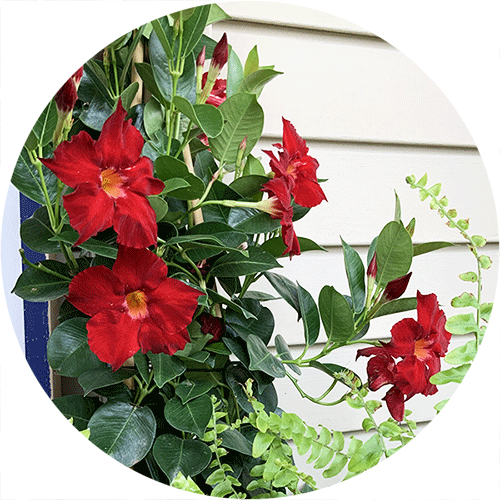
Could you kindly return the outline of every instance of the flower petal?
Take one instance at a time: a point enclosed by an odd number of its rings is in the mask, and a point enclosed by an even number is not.
[[[113,273],[119,277],[125,288],[126,293],[137,290],[143,290],[146,292],[157,287],[161,281],[167,277],[168,273],[168,267],[161,259],[152,252],[144,248],[139,249],[122,246],[119,246],[117,258],[113,266]]]
[[[104,266],[95,266],[84,270],[76,275],[71,282],[69,286],[68,301],[81,311],[90,316],[93,316],[104,309],[113,308],[120,308],[123,304],[125,297],[125,291],[123,285],[117,276],[111,270]]]
[[[404,395],[400,389],[396,386],[393,386],[386,394],[382,399],[386,401],[389,411],[392,417],[397,421],[401,422],[404,418]]]
[[[163,190],[165,186],[162,180],[153,177],[153,165],[150,159],[146,157],[141,157],[135,164],[128,168],[120,170],[120,175],[128,184],[128,189],[138,194],[146,196],[160,194]]]
[[[74,192],[63,197],[64,208],[67,210],[71,226],[78,232],[80,236],[75,244],[76,247],[98,233],[112,226],[114,213],[115,209],[113,200],[105,193],[103,189],[94,184],[84,183],[79,185]]]
[[[440,308],[435,294],[424,295],[417,291],[417,313],[418,321],[422,326],[427,335],[436,334],[435,343],[433,350],[441,356],[444,356],[448,348],[451,337],[451,333],[445,330],[446,318],[444,313]]]
[[[87,132],[83,131],[72,137],[70,141],[64,141],[56,148],[53,159],[39,159],[48,168],[65,184],[72,188],[76,188],[80,183],[91,183],[100,186],[100,168],[101,160],[100,155],[94,150],[95,142]]]
[[[283,127],[283,148],[289,152],[292,157],[301,157],[307,155],[309,149],[306,145],[306,141],[300,137],[296,131],[295,127],[289,121],[282,117]]]
[[[103,169],[110,168],[114,168],[117,170],[128,167],[137,162],[141,154],[144,140],[139,130],[132,125],[132,120],[124,121],[127,113],[124,109],[120,98],[118,102],[115,112],[108,118],[104,124],[99,138],[96,143],[96,150],[102,154]]]
[[[115,309],[108,309],[99,313],[91,318],[87,323],[88,337],[89,348],[94,352],[101,361],[111,364],[113,371],[115,371],[122,366],[125,361],[136,353],[140,347],[138,341],[138,332],[141,325],[141,321],[132,319],[128,314]]]
[[[313,207],[319,205],[322,201],[327,200],[326,196],[318,182],[312,180],[301,174],[295,177],[295,185],[292,191],[294,197],[294,201],[301,206],[306,207]]]
[[[176,279],[170,278],[165,278],[156,289],[148,293],[148,310],[153,321],[166,332],[175,333],[187,327],[190,323],[198,305],[197,299],[202,293],[195,289]]]
[[[396,365],[397,375],[397,384],[406,395],[408,398],[418,393],[422,393],[426,387],[429,379],[426,376],[426,368],[424,363],[419,360],[414,356],[408,356]]]
[[[147,198],[130,191],[127,191],[125,195],[115,200],[115,211],[113,219],[113,226],[118,236],[116,241],[121,245],[136,248],[145,248],[157,244],[157,232],[156,215]]]
[[[387,354],[384,351],[383,353],[372,358],[368,362],[367,367],[367,371],[369,379],[369,386],[370,390],[375,391],[384,385],[389,384],[393,384],[395,381],[395,363],[392,357]]]
[[[161,353],[172,355],[179,350],[182,350],[190,340],[189,334],[186,328],[173,332],[164,330],[151,320],[144,320],[141,325],[138,336],[140,346],[143,353],[149,352],[149,351],[156,354]]]
[[[392,337],[390,342],[386,346],[387,351],[394,357],[401,357],[413,355],[415,350],[415,341],[422,336],[423,331],[421,325],[412,318],[405,318],[392,326],[391,333]]]

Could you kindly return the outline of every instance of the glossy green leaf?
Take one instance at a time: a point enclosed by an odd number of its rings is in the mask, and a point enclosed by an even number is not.
[[[280,223],[279,219],[274,219],[267,213],[254,208],[231,208],[226,222],[236,230],[249,234],[268,233],[274,231],[280,227]]]
[[[254,46],[250,51],[245,62],[244,69],[244,76],[246,77],[259,69],[259,62],[258,47]]]
[[[165,122],[164,110],[161,104],[156,98],[152,96],[149,101],[145,104],[143,117],[144,125],[148,137],[152,137],[154,133],[158,130],[160,130]]]
[[[430,381],[432,384],[441,385],[449,383],[461,383],[463,379],[467,373],[470,367],[470,362],[447,370],[441,371],[431,376]]]
[[[273,287],[286,302],[296,310],[299,315],[299,320],[301,312],[298,295],[297,285],[289,279],[284,276],[279,275],[271,272],[265,272],[264,275]]]
[[[31,249],[37,252],[46,254],[51,253],[57,253],[61,251],[61,249],[58,242],[50,241],[50,238],[54,236],[50,223],[46,207],[39,207],[31,217],[27,219],[21,224],[20,233],[22,241]]]
[[[90,436],[90,441],[106,453],[127,467],[131,467],[144,458],[152,446],[154,441],[156,429],[156,420],[151,410],[147,407],[142,408],[123,402],[113,401],[103,405],[94,413],[89,422]]]
[[[118,384],[132,377],[135,373],[135,369],[121,368],[114,372],[112,371],[110,367],[105,366],[103,367],[95,368],[81,374],[78,378],[78,382],[84,391],[85,396],[92,392],[93,390]]]
[[[162,220],[168,212],[169,208],[168,203],[164,199],[159,196],[154,196],[148,196],[148,201],[155,212],[156,218],[156,223]]]
[[[170,356],[163,353],[156,354],[148,353],[148,356],[153,366],[154,380],[156,384],[159,388],[163,387],[165,383],[175,378],[183,373],[186,369],[184,363],[176,357]]]
[[[116,259],[117,255],[117,248],[109,244],[94,238],[90,238],[79,246],[80,248],[107,258]],[[52,241],[62,241],[71,245],[73,245],[77,241],[79,236],[77,232],[67,225],[66,228],[58,235],[51,238]]]
[[[447,247],[454,246],[454,244],[449,242],[439,241],[434,242],[430,242],[419,244],[413,245],[413,257],[420,255]]]
[[[154,19],[156,20],[151,21],[151,25],[168,59],[173,59],[173,55],[172,48],[164,29],[159,19]]]
[[[94,87],[94,93],[98,94],[110,108],[113,108],[115,103],[113,98],[110,93],[107,86],[107,79],[104,70],[96,60],[90,58],[84,65],[84,70],[89,79],[92,83]]]
[[[63,296],[68,293],[69,285],[71,280],[69,267],[66,264],[52,260],[46,260],[39,263],[50,270],[67,277],[65,278],[53,275],[41,270],[30,267],[25,269],[18,279],[12,291],[14,293],[25,300],[33,302],[45,302],[56,299]]]
[[[269,181],[269,177],[263,175],[259,175],[252,174],[248,175],[245,175],[236,179],[232,183],[231,181],[230,187],[244,198],[249,198],[258,193],[259,193],[263,185],[264,184]]]
[[[139,89],[139,83],[137,82],[133,82],[124,90],[120,96],[121,100],[122,100],[122,104],[125,110],[129,111],[131,107],[133,101]]]
[[[413,248],[411,238],[401,222],[392,221],[385,226],[379,235],[376,246],[377,264],[377,273],[376,280],[379,285],[385,286],[388,282],[407,274],[411,265],[413,254]]]
[[[139,351],[134,355],[134,365],[139,373],[143,381],[147,383],[149,382],[149,367],[147,355]]]
[[[352,299],[353,309],[355,313],[359,313],[364,309],[365,301],[365,269],[362,261],[358,253],[341,238],[342,243],[345,267]]]
[[[239,92],[246,92],[259,95],[265,85],[275,78],[277,76],[284,73],[268,68],[260,68],[255,71],[244,78],[240,85]]]
[[[248,155],[243,169],[243,176],[253,175],[260,176],[265,176],[266,174],[265,170],[261,162],[256,158],[252,155]]]
[[[256,334],[267,344],[271,337],[274,330],[274,318],[272,313],[268,308],[258,305],[252,308],[250,302],[246,299],[242,304],[246,310],[250,312],[254,317],[252,318],[242,313],[235,310],[226,310],[225,319],[226,325],[232,329],[236,335],[246,341],[250,334]]]
[[[448,364],[454,365],[458,365],[468,363],[474,360],[477,353],[477,345],[476,340],[471,340],[465,344],[454,349],[452,351],[448,352],[444,359]]]
[[[97,131],[101,131],[105,122],[113,112],[114,105],[109,103],[108,100],[99,93],[95,93],[87,107],[82,112],[79,116],[80,121],[85,125],[90,128]]]
[[[247,151],[249,154],[262,134],[264,119],[263,111],[256,99],[255,95],[244,93],[238,93],[226,99],[218,108],[222,113],[225,123],[222,131],[216,138],[209,138],[209,144],[215,158],[222,162],[231,163],[235,163],[241,141],[246,137],[247,145]]]
[[[155,162],[155,169],[158,176],[161,180],[166,182],[171,179],[182,179],[188,183],[190,187],[176,189],[169,192],[169,196],[180,199],[187,200],[200,198],[206,188],[202,180],[188,171],[187,165],[183,162],[171,156],[159,156]]]
[[[373,317],[374,318],[396,313],[403,312],[416,309],[417,305],[417,299],[413,297],[408,298],[402,298],[393,300],[382,305],[377,311]]]
[[[277,258],[284,257],[288,257],[288,255],[283,255],[286,248],[282,238],[278,236],[267,240],[261,245],[261,248],[267,251]],[[308,251],[320,251],[327,252],[327,250],[316,243],[312,240],[302,237],[298,237],[299,244],[301,253]]]
[[[221,133],[224,124],[222,115],[219,109],[209,104],[192,104],[186,99],[176,95],[173,99],[173,103],[178,109],[207,135],[207,137],[215,137]]]
[[[58,118],[57,109],[55,101],[52,99],[47,105],[39,117],[33,128],[27,141],[26,140],[26,145],[29,149],[34,150],[39,146],[43,147],[49,144],[52,139],[57,124]]]
[[[146,88],[157,100],[160,103],[166,108],[168,107],[168,102],[160,91],[157,84],[153,71],[151,64],[147,63],[133,63]]]
[[[322,322],[327,336],[331,341],[343,343],[347,341],[354,333],[354,320],[352,311],[347,301],[344,296],[335,290],[333,286],[324,286],[320,292],[318,302],[319,310]]]
[[[320,325],[320,319],[317,305],[309,292],[302,287],[297,282],[297,288],[299,303],[303,325],[304,330],[305,342],[308,347],[314,345],[319,335]]]
[[[233,450],[248,456],[252,456],[252,443],[241,433],[237,429],[228,428],[219,436],[222,440],[222,447],[228,449]]]
[[[282,267],[271,254],[262,250],[258,247],[248,247],[248,258],[238,253],[230,253],[218,259],[213,266],[211,271],[214,276],[219,277],[232,277],[248,275],[266,271],[273,268]]]
[[[182,439],[176,436],[168,434],[163,434],[156,439],[153,448],[153,456],[159,466],[172,482],[180,471],[185,477],[194,476],[198,474],[208,467],[212,458],[212,453],[208,445],[201,441],[189,439]]]
[[[249,369],[262,371],[273,377],[280,378],[284,377],[286,375],[286,371],[282,362],[270,353],[261,338],[253,334],[249,334],[247,340],[247,344],[250,361]]]
[[[237,93],[240,85],[243,80],[244,76],[244,71],[243,66],[238,56],[234,50],[229,46],[229,51],[227,67],[226,94],[228,98]]]
[[[210,298],[216,303],[226,305],[230,309],[241,315],[246,319],[257,319],[257,317],[252,313],[233,301],[211,289],[207,289],[207,292]]]
[[[194,8],[192,15],[190,15],[188,19],[183,22],[183,41],[181,53],[181,57],[184,57],[190,53],[196,46],[201,37],[206,26],[211,9],[211,5],[209,3],[208,5],[204,5]],[[196,57],[199,54],[195,54]]]
[[[279,334],[275,338],[275,343],[277,354],[280,359],[289,361],[294,359],[287,344],[284,338]],[[301,370],[297,365],[293,364],[288,364],[286,365],[299,375],[301,374]]]
[[[100,404],[97,398],[90,398],[79,395],[70,395],[54,398],[53,402],[60,412],[68,419],[73,418],[73,425],[79,430],[87,429],[89,420]]]
[[[212,415],[212,405],[210,397],[206,395],[202,395],[183,404],[181,400],[177,397],[168,400],[165,405],[165,417],[168,423],[173,427],[178,430],[192,433],[202,438]]]
[[[100,367],[105,366],[90,349],[88,345],[86,324],[88,318],[74,318],[58,325],[52,332],[48,340],[47,347],[47,356],[48,362],[52,369],[60,375],[70,377],[76,377],[85,372]]]
[[[11,180],[12,184],[22,193],[32,200],[42,205],[46,203],[43,192],[41,179],[37,169],[31,162],[28,153],[24,147],[17,161]],[[57,178],[51,171],[42,165],[42,171],[46,185],[50,200],[54,202],[57,192]]]
[[[175,393],[180,399],[183,405],[185,404],[193,399],[197,398],[202,395],[205,394],[212,388],[217,384],[213,381],[207,380],[195,381],[185,380],[178,385],[175,389]]]

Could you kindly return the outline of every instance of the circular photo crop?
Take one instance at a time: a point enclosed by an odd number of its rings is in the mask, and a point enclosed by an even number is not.
[[[29,366],[53,403],[97,453],[105,453],[137,473],[184,492],[224,498],[276,498],[314,491],[364,473],[414,440],[444,406],[469,369],[482,342],[493,306],[498,248],[498,229],[492,193],[482,161],[471,135],[446,97],[412,61],[378,36],[343,19],[293,5],[262,2],[238,2],[196,6],[158,18],[124,34],[84,62],[79,60],[34,124],[15,165],[5,216],[21,238],[4,257],[4,281],[13,294],[8,301],[18,339]]]

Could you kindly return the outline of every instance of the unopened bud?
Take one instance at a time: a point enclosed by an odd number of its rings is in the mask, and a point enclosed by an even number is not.
[[[203,46],[203,48],[199,54],[196,60],[196,65],[203,68],[205,62],[206,46]]]
[[[228,47],[227,36],[225,32],[219,41],[214,48],[212,57],[211,62],[211,66],[217,69],[218,73],[227,62],[228,58]]]
[[[389,282],[386,287],[384,291],[382,300],[386,301],[390,301],[399,298],[406,291],[409,281],[411,277],[412,273],[410,273],[404,276],[398,278]]]
[[[375,279],[377,272],[376,253],[377,252],[375,252],[371,260],[368,268],[367,273],[368,278],[372,278]]]

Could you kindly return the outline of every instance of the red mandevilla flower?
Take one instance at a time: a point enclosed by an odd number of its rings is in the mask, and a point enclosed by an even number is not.
[[[263,151],[271,157],[270,166],[276,177],[286,177],[291,178],[294,182],[291,191],[296,203],[304,207],[314,207],[327,198],[317,180],[316,170],[319,166],[318,161],[307,154],[309,150],[305,141],[299,136],[294,127],[288,120],[282,118],[283,122],[283,145],[279,144],[273,144],[279,149],[283,149],[279,153],[279,158],[278,160],[272,151]]]
[[[288,178],[284,177],[274,178],[264,184],[261,190],[269,195],[268,199],[258,203],[259,209],[270,214],[271,218],[276,219],[280,219],[281,223],[281,228],[282,238],[286,248],[282,255],[290,254],[290,258],[295,255],[300,255],[300,247],[299,242],[293,227],[293,208],[290,203],[291,199],[290,189],[292,181]]]
[[[216,79],[213,87],[206,101],[207,104],[211,104],[215,106],[215,107],[219,107],[226,99],[226,89],[227,79]],[[209,72],[205,72],[202,77],[202,86],[205,86]]]
[[[131,120],[124,121],[127,113],[119,100],[116,110],[105,122],[98,140],[94,140],[87,132],[82,131],[71,139],[60,144],[55,151],[53,159],[41,159],[42,163],[67,185],[75,190],[71,193],[63,197],[64,206],[68,213],[71,226],[80,234],[75,246],[79,245],[98,233],[110,227],[116,229],[118,243],[129,247],[142,248],[157,244],[157,229],[155,213],[146,196],[160,194],[164,187],[164,182],[153,177],[153,164],[149,158],[140,156],[144,141],[139,131],[131,124]]]
[[[381,347],[371,347],[359,350],[356,357],[363,356],[376,356],[369,360],[367,368],[370,390],[376,390],[387,383],[394,385],[384,398],[393,417],[397,420],[402,421],[404,414],[404,402],[419,393],[427,396],[437,392],[437,387],[429,381],[430,377],[440,371],[440,358],[445,356],[452,335],[445,329],[446,319],[445,314],[439,307],[435,294],[423,295],[417,292],[417,320],[406,318],[395,324],[391,330],[391,341],[387,343],[381,342]],[[403,358],[396,365],[395,358]]]
[[[197,307],[197,299],[202,293],[178,280],[167,277],[168,269],[164,262],[148,249],[136,249],[120,246],[117,258],[111,270],[104,266],[97,266],[86,269],[75,276],[69,286],[68,301],[91,318],[87,323],[88,339],[90,348],[101,361],[111,364],[113,371],[121,367],[125,361],[139,350],[143,352],[164,353],[170,355],[183,348],[190,340],[186,327],[191,323],[193,315]]]
[[[222,318],[213,316],[211,314],[204,312],[197,319],[200,324],[202,333],[206,334],[210,334],[214,337],[208,342],[211,343],[216,342],[221,340],[226,330],[225,325]]]

